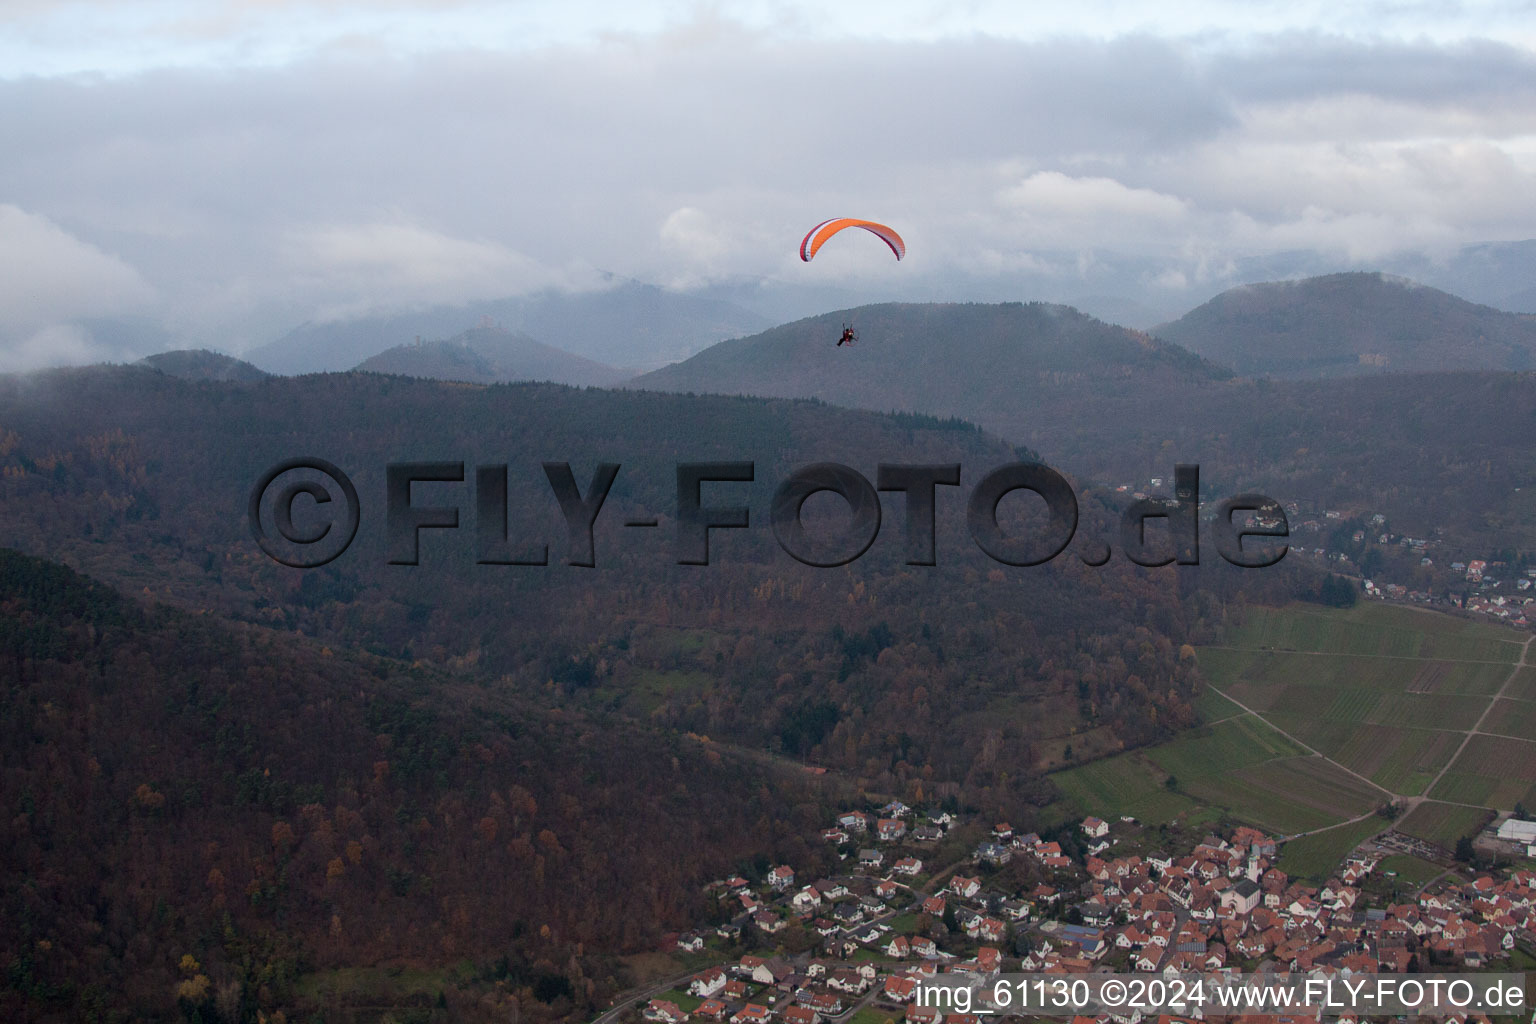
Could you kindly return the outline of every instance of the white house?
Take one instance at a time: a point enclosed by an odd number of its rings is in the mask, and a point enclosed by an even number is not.
[[[981,889],[980,878],[960,876],[958,874],[952,877],[950,884],[951,891],[964,898],[974,897]]]

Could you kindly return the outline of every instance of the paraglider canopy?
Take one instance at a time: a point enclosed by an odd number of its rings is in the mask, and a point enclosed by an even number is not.
[[[809,262],[831,237],[847,228],[858,227],[877,235],[890,247],[898,260],[905,256],[905,244],[899,234],[890,227],[876,222],[851,218],[836,218],[825,221],[810,230],[802,241],[800,254],[803,261]]]

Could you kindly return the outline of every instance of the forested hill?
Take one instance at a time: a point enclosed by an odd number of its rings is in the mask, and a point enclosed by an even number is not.
[[[1076,546],[1045,566],[1010,568],[983,556],[964,529],[965,496],[987,471],[1021,457],[1016,450],[962,422],[856,412],[815,403],[572,389],[548,385],[466,386],[361,374],[269,379],[255,384],[188,383],[134,368],[96,368],[0,380],[0,404],[8,410],[0,453],[0,543],[60,559],[133,592],[401,659],[423,659],[467,676],[496,678],[559,706],[608,709],[677,729],[785,752],[857,774],[873,788],[906,796],[951,794],[1020,818],[1050,794],[1037,773],[1061,762],[1067,745],[1078,759],[1157,738],[1193,720],[1190,699],[1198,684],[1179,646],[1228,614],[1219,601],[1193,591],[1169,569],[1142,570],[1119,558],[1089,569]],[[766,526],[770,495],[794,467],[842,461],[874,480],[879,462],[961,463],[962,487],[940,488],[936,567],[906,566],[903,504],[888,494],[886,524],[866,555],[841,569],[807,568],[784,555]],[[361,499],[361,528],[351,549],[321,570],[285,569],[258,551],[245,516],[250,489],[268,467],[300,454],[325,457],[352,476]],[[465,484],[417,484],[417,503],[457,505],[461,528],[422,531],[420,566],[389,565],[384,542],[384,466],[425,459],[465,462]],[[753,460],[755,482],[705,484],[705,504],[749,506],[751,529],[711,531],[709,567],[676,564],[677,462]],[[600,461],[622,465],[595,531],[596,569],[569,566],[567,532],[540,463],[567,460],[583,493]],[[549,566],[477,565],[473,466],[509,464],[509,536],[519,550],[548,545]],[[1084,490],[1082,542],[1104,535],[1103,501]],[[626,529],[626,520],[655,518],[656,529]],[[1245,586],[1284,578],[1266,571]]]
[[[396,346],[364,360],[357,366],[358,370],[437,379],[489,383],[519,381],[545,381],[584,386],[611,386],[631,377],[634,373],[579,357],[544,344],[524,334],[493,327],[482,327],[466,331],[444,341],[426,341]]]
[[[260,379],[267,375],[252,364],[230,356],[205,349],[168,351],[148,356],[139,362],[169,375],[189,380],[232,381],[251,381]]]
[[[0,797],[11,816],[0,891],[3,1020],[150,1019],[181,1011],[233,1018],[314,1000],[294,980],[319,968],[392,963],[436,973],[454,1019],[507,1017],[586,1018],[627,980],[609,955],[653,948],[659,934],[704,920],[700,883],[779,860],[812,873],[835,867],[815,833],[847,793],[877,794],[1029,824],[1054,795],[1046,769],[1163,738],[1192,723],[1201,680],[1189,644],[1240,612],[1244,590],[1290,593],[1289,571],[1138,569],[1119,557],[1092,569],[1077,543],[1047,566],[1009,568],[982,555],[963,527],[968,490],[993,467],[1031,456],[961,420],[853,411],[804,400],[710,397],[533,385],[478,386],[355,373],[238,382],[188,381],[143,367],[96,367],[0,378],[0,546],[0,597]],[[866,555],[839,569],[808,568],[781,552],[766,524],[770,495],[795,467],[841,461],[875,480],[879,463],[960,463],[963,487],[939,488],[935,567],[906,565],[905,503],[887,494],[885,524]],[[362,523],[353,546],[323,569],[287,569],[259,552],[246,515],[252,487],[271,466],[301,455],[330,460],[356,483]],[[422,530],[419,565],[390,565],[385,542],[385,466],[427,460],[465,464],[467,481],[416,484],[413,504],[459,508],[459,530]],[[751,527],[711,533],[709,566],[677,564],[677,463],[753,461],[753,482],[706,484],[705,505],[749,507]],[[567,462],[584,495],[600,462],[621,466],[594,533],[595,568],[578,568],[543,462]],[[508,540],[521,555],[548,545],[548,566],[477,564],[475,466],[506,464]],[[1084,543],[1100,538],[1114,509],[1107,496],[1078,481]],[[808,501],[808,528],[841,527],[838,511]],[[1019,505],[1001,514],[1008,531],[1039,525]],[[804,764],[833,769],[815,785]]]
[[[1377,273],[1346,273],[1304,279],[1247,285],[1228,290],[1174,321],[1154,328],[1152,332],[1245,375],[1281,377],[1332,377],[1379,373],[1463,370],[1525,370],[1536,368],[1536,316],[1516,314],[1476,304],[1410,280]]]
[[[181,1019],[176,1006],[224,1021],[307,1005],[293,984],[300,971],[373,963],[475,963],[477,971],[445,985],[456,1019],[505,1019],[518,997],[524,1018],[590,1013],[625,982],[613,959],[589,952],[642,949],[707,912],[700,884],[765,856],[814,868],[827,853],[804,840],[829,809],[813,776],[767,770],[696,739],[567,710],[550,712],[510,691],[155,605],[142,606],[61,566],[0,550],[0,797],[9,824],[0,869],[0,1017],[7,1021]],[[759,796],[771,784],[778,810],[766,817]]]
[[[1148,335],[1098,321],[1069,307],[1039,303],[995,304],[883,304],[831,313],[783,325],[753,336],[720,343],[687,360],[637,378],[630,387],[658,390],[816,398],[858,408],[913,410],[989,423],[1000,411],[1020,408],[1064,386],[1090,387],[1104,395],[1187,380],[1224,379],[1230,372]],[[853,323],[860,339],[853,347],[836,345],[843,323]]]
[[[1318,507],[1383,513],[1405,534],[1441,536],[1460,551],[1536,550],[1528,501],[1536,476],[1529,437],[1536,421],[1536,372],[1378,372],[1353,357],[1354,375],[1315,379],[1238,378],[1171,343],[1103,324],[1059,306],[999,306],[876,306],[808,320],[719,345],[681,364],[638,378],[632,386],[752,394],[805,394],[860,407],[962,415],[1011,442],[1028,446],[1050,462],[1102,480],[1144,487],[1150,478],[1168,476],[1177,462],[1199,463],[1209,486],[1226,491],[1252,490]],[[1333,329],[1366,332],[1328,343],[1347,352],[1356,340],[1376,352],[1395,331],[1413,351],[1437,351],[1426,333],[1497,363],[1499,331],[1528,333],[1532,321],[1374,275],[1345,275],[1290,285],[1262,286],[1252,293],[1255,311],[1289,296],[1285,322],[1313,348]],[[1215,317],[1210,338],[1238,345],[1262,334],[1260,319]],[[1239,290],[1180,321],[1192,329],[1224,309],[1242,310],[1250,293]],[[853,318],[863,338],[854,349],[834,347],[839,326]],[[1307,296],[1331,295],[1325,311],[1302,302]]]

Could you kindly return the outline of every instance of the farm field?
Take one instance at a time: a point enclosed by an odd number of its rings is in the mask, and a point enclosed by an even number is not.
[[[1335,692],[1347,690],[1360,705],[1355,713],[1363,717],[1370,714],[1375,704],[1363,700],[1370,695],[1403,694],[1430,696],[1493,695],[1509,674],[1509,664],[1485,661],[1463,662],[1346,654],[1334,652],[1297,652],[1203,648],[1199,650],[1201,670],[1209,682],[1260,711],[1258,701],[1272,700],[1291,685]]]
[[[1220,809],[1242,820],[1283,835],[1318,828],[1364,813],[1380,803],[1378,794],[1320,758],[1310,755],[1257,718],[1246,715],[1188,732],[1168,743],[1058,773],[1052,777],[1076,811],[1107,816],[1131,815],[1146,823],[1166,822],[1202,804]],[[1169,791],[1167,779],[1174,779],[1179,791]]]
[[[1281,608],[1250,607],[1248,621],[1234,632],[1227,643],[1236,647],[1462,661],[1495,661],[1510,664],[1518,660],[1520,643],[1512,639],[1516,634],[1507,628],[1414,609],[1375,603],[1364,603],[1345,611],[1294,605]]]
[[[1145,822],[1166,822],[1195,807],[1197,802],[1188,796],[1168,790],[1165,784],[1166,774],[1138,751],[1108,758],[1055,774],[1052,778],[1063,793],[1082,814],[1093,813],[1111,820],[1127,814]]]
[[[1380,802],[1367,787],[1319,757],[1309,756],[1265,762],[1234,773],[1217,771],[1188,783],[1187,791],[1205,801],[1231,810],[1237,816],[1278,834],[1288,834],[1320,828],[1369,811]]]
[[[1195,701],[1195,708],[1204,723],[1211,724],[1247,713],[1230,699],[1208,686],[1203,689]]]
[[[1323,712],[1328,718],[1430,728],[1469,729],[1482,709],[1478,702],[1467,697],[1492,697],[1509,674],[1509,665],[1484,662],[1462,663],[1321,653],[1311,654],[1203,649],[1199,653],[1201,671],[1210,684],[1257,711]]]
[[[1536,701],[1510,699],[1506,697],[1496,701],[1492,710],[1482,725],[1482,731],[1507,736],[1536,739]]]
[[[1288,842],[1281,848],[1279,867],[1289,875],[1324,881],[1335,872],[1345,856],[1364,840],[1390,827],[1390,822],[1374,814],[1365,819]]]
[[[1457,840],[1463,836],[1475,833],[1491,816],[1490,812],[1476,808],[1427,801],[1418,806],[1396,825],[1397,830],[1430,842],[1448,851],[1453,851]]]
[[[1526,740],[1503,736],[1475,735],[1429,795],[1433,798],[1458,803],[1480,804],[1489,808],[1512,809],[1518,803],[1530,804],[1536,797],[1536,739]]]
[[[1462,738],[1461,733],[1370,724],[1291,714],[1270,713],[1266,717],[1279,727],[1296,736],[1330,758],[1388,790],[1401,795],[1420,795],[1454,753]]]
[[[1536,701],[1536,667],[1527,666],[1521,668],[1509,685],[1505,693],[1506,697],[1532,701]]]
[[[1444,872],[1444,868],[1415,856],[1399,854],[1385,858],[1378,866],[1377,871],[1383,874],[1392,873],[1403,887],[1420,887]]]
[[[1293,874],[1323,880],[1359,842],[1392,826],[1372,812],[1392,795],[1422,796],[1444,771],[1431,797],[1398,827],[1449,849],[1487,816],[1477,805],[1509,808],[1519,801],[1536,807],[1536,668],[1523,668],[1506,693],[1492,708],[1482,727],[1492,735],[1475,735],[1453,765],[1458,748],[1508,678],[1526,636],[1504,627],[1391,605],[1367,604],[1346,611],[1298,604],[1283,608],[1250,607],[1246,623],[1229,631],[1221,643],[1197,648],[1200,671],[1208,685],[1195,704],[1206,724],[1158,745],[1082,765],[1052,775],[1062,794],[1049,812],[1061,821],[1084,815],[1132,816],[1149,825],[1222,813],[1280,836],[1323,830],[1284,844],[1281,867]],[[1405,883],[1433,865],[1404,857]]]
[[[1525,636],[1507,628],[1393,606],[1372,604],[1342,611],[1295,605],[1282,609],[1250,608],[1248,623],[1231,631],[1230,646],[1201,648],[1200,668],[1208,683],[1337,763],[1393,793],[1406,796],[1424,795],[1509,675]],[[1501,801],[1536,784],[1536,764],[1527,768],[1521,751],[1499,750],[1500,756],[1516,756],[1513,778],[1494,779],[1476,766],[1470,745],[1462,765],[1452,766],[1434,795],[1446,800],[1510,807]],[[1501,701],[1491,718],[1505,727],[1484,726],[1488,731],[1536,738],[1536,707]]]
[[[1174,740],[1148,749],[1147,756],[1166,772],[1182,781],[1230,772],[1277,759],[1305,755],[1304,750],[1255,717],[1248,715],[1211,726],[1187,731]]]

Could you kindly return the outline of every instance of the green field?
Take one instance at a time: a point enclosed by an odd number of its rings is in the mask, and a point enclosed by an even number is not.
[[[1394,873],[1399,884],[1405,888],[1419,888],[1445,871],[1443,867],[1414,856],[1400,854],[1387,857],[1377,866],[1377,872],[1383,874]]]
[[[1092,813],[1111,820],[1127,814],[1144,822],[1159,823],[1169,821],[1195,806],[1195,801],[1187,796],[1169,791],[1164,784],[1167,775],[1147,759],[1143,752],[1133,752],[1105,759],[1055,774],[1052,778],[1065,796],[1074,806],[1074,815],[1081,816]]]
[[[1199,650],[1199,665],[1206,680],[1259,712],[1282,705],[1288,692],[1295,707],[1315,707],[1318,700],[1337,713],[1358,720],[1369,720],[1382,713],[1376,709],[1381,697],[1394,694],[1444,698],[1462,695],[1492,696],[1498,690],[1511,670],[1507,664],[1484,661],[1459,662],[1325,652],[1312,653],[1204,648]]]
[[[1196,655],[1207,686],[1195,703],[1206,726],[1185,732],[1166,743],[1079,766],[1052,776],[1064,796],[1047,813],[1060,820],[1091,813],[1111,818],[1130,814],[1148,825],[1225,814],[1280,835],[1327,830],[1286,844],[1282,864],[1289,873],[1325,878],[1360,840],[1385,829],[1389,822],[1376,816],[1335,828],[1329,827],[1369,813],[1393,794],[1420,795],[1446,767],[1517,661],[1525,637],[1512,629],[1398,606],[1367,604],[1345,611],[1300,604],[1277,609],[1250,606],[1245,623]],[[1483,726],[1489,731],[1533,741],[1476,736],[1432,794],[1444,800],[1509,808],[1518,800],[1536,806],[1536,669],[1523,669],[1509,695],[1531,695],[1531,703],[1501,699]],[[1439,843],[1449,830],[1449,844],[1482,821],[1481,811],[1432,802],[1411,817],[1414,833]]]
[[[888,1024],[894,1019],[891,1015],[866,1006],[853,1014],[845,1024]]]
[[[1199,666],[1207,682],[1337,763],[1395,794],[1420,796],[1445,767],[1488,703],[1504,682],[1525,638],[1507,628],[1406,608],[1373,604],[1342,611],[1295,605],[1279,609],[1249,608],[1248,621],[1228,634],[1229,648],[1200,649]],[[1493,751],[1514,766],[1511,772],[1488,772],[1484,767],[1487,757],[1468,748],[1462,763],[1451,767],[1433,795],[1444,800],[1512,807],[1514,801],[1536,795],[1536,761],[1506,745]],[[1536,738],[1536,706],[1501,700],[1485,726],[1488,731]]]
[[[1536,701],[1503,698],[1496,701],[1482,727],[1483,731],[1507,736],[1528,738],[1536,741]]]
[[[1189,730],[1173,741],[1149,749],[1147,753],[1164,771],[1186,782],[1195,778],[1222,774],[1275,759],[1305,755],[1304,750],[1255,717],[1245,716],[1208,727]]]
[[[295,982],[295,993],[300,1002],[320,1004],[385,1004],[404,1001],[414,996],[434,997],[445,990],[471,983],[476,975],[475,967],[467,963],[448,968],[362,967],[318,971],[303,975]]]
[[[1473,737],[1445,775],[1429,795],[1437,799],[1462,803],[1474,803],[1501,809],[1513,809],[1517,803],[1531,804],[1536,798],[1536,740],[1523,740],[1500,736],[1478,735]]]
[[[1076,811],[1111,817],[1131,815],[1146,823],[1164,823],[1203,804],[1225,810],[1237,818],[1283,834],[1318,828],[1363,813],[1380,802],[1379,795],[1321,759],[1310,755],[1257,718],[1246,715],[1187,732],[1169,743],[1093,763],[1052,776]],[[1170,776],[1176,779],[1179,792],[1171,792],[1165,783]]]
[[[1195,708],[1204,723],[1210,724],[1247,713],[1234,702],[1209,686],[1202,690],[1195,702]]]
[[[1515,698],[1532,701],[1536,701],[1536,667],[1527,666],[1520,669],[1505,691],[1505,696]]]
[[[1498,780],[1477,773],[1459,772],[1447,772],[1429,795],[1435,799],[1461,804],[1491,805],[1494,794],[1499,785]]]
[[[594,693],[598,700],[606,702],[612,707],[621,707],[631,714],[650,714],[676,695],[691,693],[701,699],[712,686],[712,680],[706,673],[695,671],[647,671],[636,672],[623,687],[609,686],[597,688]]]
[[[1381,797],[1344,772],[1307,752],[1256,717],[1246,716],[1188,732],[1172,742],[1149,749],[1146,756],[1164,772],[1177,778],[1180,789],[1205,803],[1225,808],[1237,817],[1283,834],[1314,829],[1363,813],[1381,802]]]
[[[1508,628],[1392,605],[1366,603],[1344,611],[1294,604],[1283,608],[1249,607],[1247,622],[1232,632],[1227,642],[1231,646],[1277,650],[1335,652],[1349,654],[1466,661],[1496,661],[1508,664],[1519,660],[1520,644]]]
[[[1484,647],[1487,660],[1461,662],[1326,651],[1303,653],[1270,650],[1205,648],[1199,654],[1201,671],[1209,683],[1335,761],[1396,794],[1419,795],[1444,766],[1486,705],[1476,697],[1492,697],[1510,671],[1502,657],[1513,643],[1478,639],[1486,627],[1468,636],[1452,633],[1460,643]],[[1460,630],[1469,624],[1402,609],[1376,607],[1370,616],[1356,622],[1359,612],[1260,611],[1261,624],[1238,631],[1239,637],[1306,636],[1316,648],[1329,643],[1360,648],[1411,650],[1417,645],[1403,638],[1405,629],[1446,628],[1442,618]],[[1331,614],[1347,619],[1331,630],[1318,620]],[[1432,630],[1426,635],[1443,647],[1445,636]]]
[[[680,1009],[690,1014],[701,1005],[704,1000],[690,994],[684,989],[672,989],[654,998],[675,1002]]]
[[[1489,812],[1479,809],[1428,801],[1421,804],[1397,825],[1397,830],[1423,839],[1452,852],[1457,841],[1460,837],[1474,835],[1491,816]]]
[[[1461,733],[1359,723],[1293,714],[1270,713],[1267,717],[1277,725],[1311,745],[1321,753],[1394,793],[1418,796],[1445,765],[1463,738]]]
[[[1321,828],[1368,811],[1380,802],[1362,785],[1320,758],[1309,757],[1292,761],[1277,761],[1235,774],[1214,776],[1199,780],[1188,787],[1191,793],[1210,803],[1227,808],[1235,815],[1277,833],[1287,834]]]
[[[1279,867],[1289,875],[1325,881],[1335,873],[1343,859],[1362,841],[1390,827],[1390,822],[1373,814],[1366,819],[1288,842],[1281,849]]]

